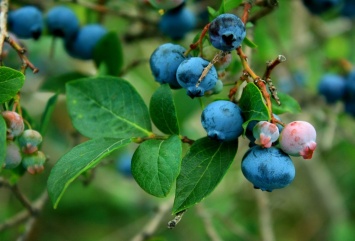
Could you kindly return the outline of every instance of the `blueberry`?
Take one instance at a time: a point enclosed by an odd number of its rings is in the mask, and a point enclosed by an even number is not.
[[[76,34],[79,30],[80,26],[79,25],[79,21],[75,14],[70,8],[63,6],[58,6],[54,7],[47,13],[46,18],[46,23],[49,33],[57,37],[62,37],[68,39],[72,39]]]
[[[187,89],[187,93],[191,98],[203,96],[205,91],[212,90],[215,86],[217,82],[218,78],[217,72],[214,66],[210,69],[199,85],[197,86],[198,81],[204,70],[209,64],[208,61],[199,57],[193,57],[183,61],[179,66],[176,73],[177,81],[183,88]]]
[[[246,179],[250,181],[254,186],[254,188],[259,189],[270,192],[275,189],[283,188],[290,184],[293,180],[295,176],[295,168],[291,159],[288,155],[278,148],[274,147],[267,148],[263,148],[260,146],[254,146],[247,151],[244,155],[242,159],[242,172]]]
[[[31,154],[24,155],[23,157],[22,164],[25,169],[31,174],[38,174],[42,172],[43,172],[44,168],[45,160],[46,162],[46,157],[44,153],[40,151],[38,151]]]
[[[33,38],[34,40],[38,39],[41,35],[43,27],[43,20],[41,11],[37,8],[33,6],[26,6],[10,12],[9,13],[8,18],[9,28],[17,37],[25,39]]]
[[[181,62],[187,58],[184,55],[186,49],[179,45],[174,44],[170,43],[165,43],[167,44],[160,45],[152,54],[150,58],[150,67],[152,71],[154,77],[156,81],[162,84],[168,83],[171,87],[176,89],[181,87],[176,78],[176,72]]]
[[[19,136],[23,133],[24,129],[24,123],[23,119],[17,112],[11,111],[4,111],[1,113],[6,123],[7,127],[7,138],[8,140],[12,140],[15,137]]]
[[[304,0],[302,1],[304,5],[312,14],[319,15],[329,11],[334,8],[337,7],[338,7],[342,4],[342,0]]]
[[[344,3],[343,7],[341,9],[341,13],[340,11],[341,16],[349,18],[355,18],[355,1],[353,0],[345,0]]]
[[[192,11],[187,8],[183,5],[181,6],[176,8],[168,11],[161,17],[159,24],[159,28],[163,34],[171,38],[176,40],[181,39],[190,31],[196,26],[196,19]]]
[[[277,141],[279,137],[279,130],[277,126],[267,121],[260,121],[254,126],[253,131],[253,135],[255,139],[255,144],[259,145],[264,148],[270,148],[273,142]]]
[[[220,15],[211,22],[209,28],[209,35],[211,43],[214,47],[220,50],[227,51],[231,51],[235,49],[240,46],[242,42],[246,35],[246,32],[244,24],[239,17],[233,14],[226,13]]]
[[[311,159],[314,151],[317,145],[315,141],[316,141],[316,131],[314,127],[310,123],[303,121],[294,121],[284,126],[284,127],[280,135],[279,142],[280,148],[286,153],[292,156],[301,156],[305,159]]]
[[[325,97],[326,102],[330,104],[334,103],[343,98],[345,91],[345,82],[344,78],[339,75],[333,74],[325,74],[321,79],[318,85],[318,90],[319,94]]]
[[[21,148],[22,152],[26,154],[30,154],[35,152],[38,151],[38,146],[42,143],[42,139],[43,139],[41,135],[38,131],[30,129],[26,129],[19,138],[18,141]]]
[[[12,141],[7,141],[6,154],[4,164],[4,168],[7,169],[12,169],[17,167],[21,162],[22,158],[19,146],[14,142]]]
[[[99,41],[107,32],[107,31],[102,25],[96,24],[90,24],[81,28],[78,32],[73,40],[66,40],[65,43],[65,49],[67,50],[68,54],[74,58],[82,59],[83,60],[87,60],[92,59],[93,55],[93,51],[96,45]]]
[[[345,85],[344,90],[345,88],[344,95],[344,101],[347,102],[355,102],[355,70],[352,70],[346,77],[345,81]]]
[[[131,161],[133,154],[129,153],[124,153],[123,155],[119,156],[116,163],[116,167],[120,174],[121,173],[123,176],[128,177],[132,177],[131,166]]]
[[[241,110],[237,105],[230,101],[222,100],[218,100],[213,102],[206,106],[202,113],[201,118],[201,122],[203,127],[206,131],[209,138],[214,139],[221,141],[230,141],[235,140],[242,134],[243,130],[242,125],[244,121],[243,120]]]

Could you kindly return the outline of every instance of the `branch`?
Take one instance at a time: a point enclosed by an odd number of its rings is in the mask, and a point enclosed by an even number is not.
[[[222,241],[213,225],[212,218],[210,214],[204,207],[202,204],[198,204],[200,205],[196,206],[198,215],[200,216],[204,224],[207,234],[209,237],[211,241]]]
[[[262,239],[260,240],[265,241],[273,241],[276,239],[275,238],[272,226],[272,218],[269,203],[269,199],[266,193],[256,189],[255,194],[256,192],[256,197],[259,210],[259,218],[260,230]]]
[[[152,236],[159,225],[159,224],[163,218],[169,210],[172,205],[172,200],[170,200],[166,202],[159,206],[154,217],[151,219],[149,221],[145,226],[142,231],[132,238],[131,241],[143,241],[148,239]]]
[[[30,218],[31,217],[35,218],[43,208],[48,198],[47,190],[45,189],[41,195],[36,201],[31,204],[32,209],[36,212],[32,213],[27,209],[22,211],[18,213],[11,218],[4,222],[5,223],[0,224],[0,232],[24,222]],[[1,178],[0,181],[0,185],[3,184],[3,180]]]
[[[2,54],[5,37],[7,33],[7,23],[8,5],[8,0],[4,0],[0,1],[0,66],[2,66],[3,65],[2,60]]]

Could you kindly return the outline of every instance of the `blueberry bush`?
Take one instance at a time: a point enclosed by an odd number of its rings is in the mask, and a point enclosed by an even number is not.
[[[0,240],[237,240],[340,240],[354,240],[355,211],[354,204],[354,163],[355,71],[355,50],[351,47],[354,39],[355,9],[353,0],[278,1],[274,0],[201,0],[67,1],[1,0],[0,5],[0,175]]]

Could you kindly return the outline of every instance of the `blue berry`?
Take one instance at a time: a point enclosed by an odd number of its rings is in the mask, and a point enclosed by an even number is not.
[[[222,100],[218,100],[213,102],[206,106],[202,113],[201,118],[201,122],[204,129],[206,130],[208,137],[221,141],[230,141],[235,140],[242,134],[243,130],[242,125],[244,121],[243,121],[241,109],[237,105],[230,101]]]
[[[281,150],[275,147],[265,148],[260,147],[262,146],[254,146],[248,150],[245,154],[242,159],[242,172],[246,179],[250,181],[254,186],[254,188],[259,189],[270,192],[275,189],[283,188],[290,184],[293,180],[295,176],[295,168],[291,159],[288,155]]]
[[[54,7],[47,13],[46,18],[46,23],[49,33],[57,37],[62,37],[68,39],[72,39],[76,34],[79,30],[80,26],[79,25],[79,21],[77,17],[73,11],[69,8],[64,6],[55,6],[57,7]]]
[[[74,57],[79,59],[86,60],[92,59],[93,55],[93,51],[96,45],[99,41],[107,32],[107,30],[102,26],[98,24],[90,24],[81,28],[74,39],[65,41],[65,48],[70,56]]]
[[[41,11],[37,8],[33,6],[26,6],[10,12],[9,13],[8,18],[9,28],[17,37],[25,39],[33,38],[34,39],[38,39],[41,35],[43,27],[43,19]]]
[[[318,85],[318,90],[319,94],[325,97],[327,103],[331,104],[334,103],[343,98],[345,91],[345,82],[344,78],[339,75],[333,74],[325,74],[321,79]]]
[[[190,31],[196,26],[196,19],[192,11],[187,8],[183,5],[168,11],[162,16],[160,21],[159,24],[159,28],[164,35],[168,36],[173,39],[178,40],[176,39],[181,39]]]
[[[177,80],[176,76],[176,72],[181,62],[187,58],[184,55],[186,49],[179,45],[174,44],[170,43],[165,43],[167,44],[160,45],[152,54],[150,58],[150,67],[152,71],[154,77],[156,81],[162,84],[168,83],[171,87],[176,89],[181,87]]]
[[[235,49],[240,46],[242,42],[246,35],[246,32],[244,24],[239,17],[233,14],[226,13],[220,15],[211,22],[209,28],[209,35],[211,43],[214,47],[220,50],[227,51],[231,51]]]
[[[340,14],[344,17],[351,18],[355,18],[355,1],[353,0],[345,0],[342,8]]]
[[[179,66],[176,73],[177,81],[183,88],[187,89],[187,93],[191,98],[203,96],[205,91],[212,90],[215,86],[217,82],[218,78],[217,72],[214,66],[210,69],[199,85],[197,86],[198,81],[204,70],[209,64],[208,61],[199,57],[193,57],[183,61]]]
[[[319,15],[331,10],[332,9],[341,5],[342,4],[342,0],[304,0],[302,1],[304,5],[312,14]]]
[[[132,177],[131,168],[131,164],[132,154],[130,153],[124,153],[124,154],[120,156],[117,160],[116,165],[117,170],[123,175],[126,177]]]

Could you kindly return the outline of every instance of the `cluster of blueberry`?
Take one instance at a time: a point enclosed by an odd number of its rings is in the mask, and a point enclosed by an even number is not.
[[[233,14],[226,13],[220,15],[209,24],[208,30],[211,46],[206,47],[211,56],[218,56],[219,64],[199,57],[192,57],[188,55],[186,49],[181,46],[169,43],[159,46],[152,54],[150,60],[150,66],[156,81],[162,84],[168,84],[173,88],[185,88],[191,98],[204,96],[206,92],[217,93],[222,89],[223,84],[216,84],[221,82],[218,78],[217,65],[225,67],[230,61],[230,51],[234,50],[240,46],[246,35],[245,26],[241,19]],[[242,171],[245,177],[257,188],[268,191],[287,186],[294,179],[295,169],[290,156],[301,156],[305,159],[310,159],[316,147],[316,132],[313,126],[307,122],[301,121],[294,121],[284,126],[266,121],[250,121],[245,135],[252,141],[251,147],[244,156],[242,162]],[[201,122],[209,138],[219,141],[236,141],[243,133],[242,124],[246,121],[239,106],[230,100],[217,100],[206,106],[201,115]],[[280,123],[282,123],[280,119],[274,115],[274,118],[278,118]]]
[[[355,70],[352,70],[344,76],[338,74],[332,73],[325,74],[320,80],[318,84],[318,90],[319,94],[323,96],[328,104],[333,104],[339,101],[343,101],[344,105],[344,109],[346,113],[350,114],[351,116],[355,117]]]
[[[24,123],[23,119],[17,112],[11,111],[4,111],[1,113],[6,123],[7,129],[7,147],[4,165],[3,167],[6,169],[12,169],[18,167],[22,162],[22,166],[31,174],[41,173],[44,169],[44,164],[46,160],[46,157],[44,153],[38,149],[40,144],[42,143],[42,137],[40,133],[34,130],[30,129],[24,130]]]
[[[303,0],[304,5],[312,14],[319,15],[329,12],[334,12],[343,17],[350,18],[354,18],[355,16],[355,1],[353,0]]]
[[[37,40],[41,35],[45,25],[49,33],[55,37],[63,38],[66,51],[71,56],[78,59],[87,60],[92,59],[93,54],[93,50],[98,41],[108,32],[102,25],[96,24],[90,24],[80,27],[79,21],[76,15],[70,8],[63,6],[58,6],[54,7],[47,12],[45,18],[43,18],[42,12],[37,8],[33,6],[26,6],[9,12],[8,19],[9,30],[19,38],[26,39],[32,38]]]

